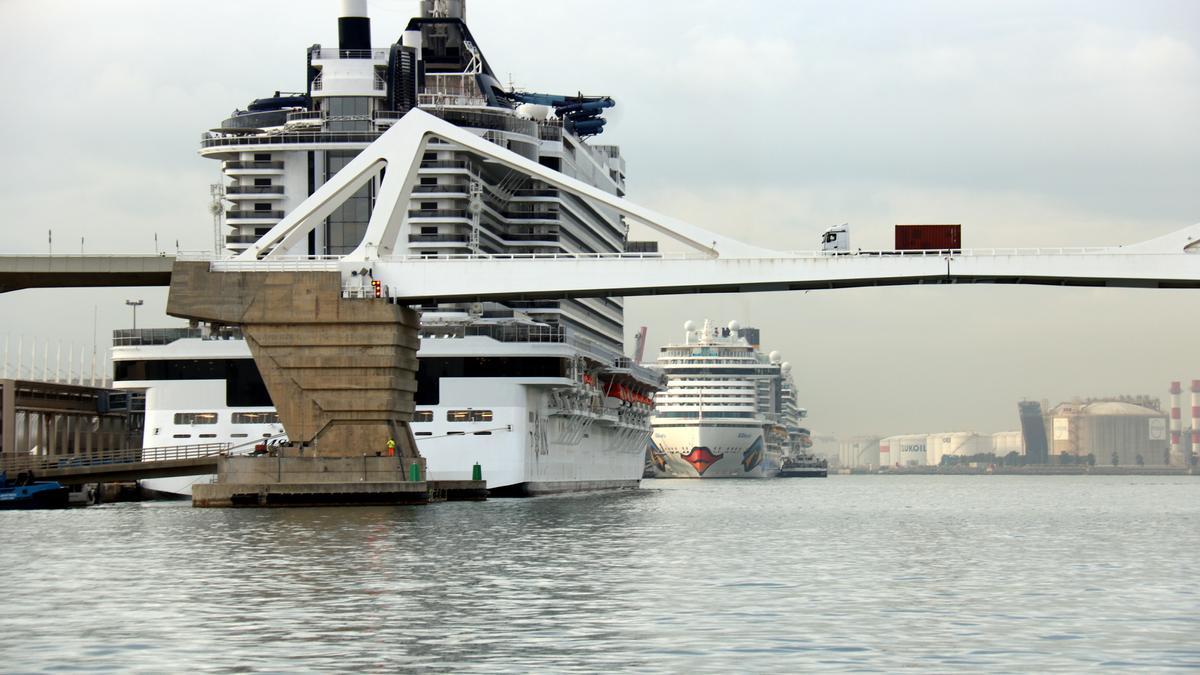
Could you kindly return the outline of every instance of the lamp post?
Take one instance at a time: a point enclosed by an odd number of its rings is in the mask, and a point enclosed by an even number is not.
[[[132,308],[133,318],[133,330],[137,331],[136,330],[136,315],[137,307],[143,305],[143,300],[139,299],[135,300],[126,300],[124,303]]]

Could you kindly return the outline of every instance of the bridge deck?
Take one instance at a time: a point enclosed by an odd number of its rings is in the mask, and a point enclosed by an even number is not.
[[[0,255],[0,292],[34,288],[148,286],[169,286],[174,257],[164,255]]]

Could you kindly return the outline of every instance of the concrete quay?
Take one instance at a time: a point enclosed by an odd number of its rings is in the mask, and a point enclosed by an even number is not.
[[[405,480],[400,468],[402,458],[391,456],[329,457],[297,456],[223,457],[218,464],[218,479],[215,483],[193,485],[193,507],[372,505],[424,504],[436,501],[485,500],[487,496],[486,481],[451,481]],[[419,468],[419,476],[424,474],[423,459]]]

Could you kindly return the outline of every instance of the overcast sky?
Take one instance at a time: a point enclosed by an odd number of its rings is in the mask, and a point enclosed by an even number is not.
[[[1200,2],[788,2],[472,0],[466,18],[500,79],[537,91],[603,93],[618,100],[602,142],[620,144],[628,163],[629,197],[652,208],[771,249],[811,249],[826,226],[849,221],[855,247],[887,247],[893,223],[963,223],[965,246],[1107,245],[1139,241],[1200,221]],[[217,163],[197,156],[199,135],[234,109],[275,90],[303,90],[306,46],[337,43],[335,0],[102,2],[0,0],[0,88],[2,252],[44,253],[50,229],[58,251],[135,252],[168,251],[212,247],[207,185],[220,179]],[[684,320],[736,320],[762,328],[765,349],[779,349],[792,364],[813,432],[837,434],[1015,430],[1017,400],[1122,394],[1164,395],[1170,379],[1200,378],[1200,296],[1193,291],[1066,289],[960,286],[640,299],[627,300],[627,335],[647,324],[651,348],[681,337]],[[145,298],[138,325],[167,325],[164,289],[25,291],[0,296],[0,341],[36,340],[62,340],[91,351],[94,313],[101,351],[112,329],[130,325],[126,298]],[[394,42],[416,2],[371,0],[375,45]]]

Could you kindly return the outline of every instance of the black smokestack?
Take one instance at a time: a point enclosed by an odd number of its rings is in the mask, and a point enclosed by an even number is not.
[[[367,14],[367,0],[342,0],[341,4],[342,8],[341,14],[338,20],[339,48],[343,50],[367,50],[371,49],[370,26],[370,21]]]

